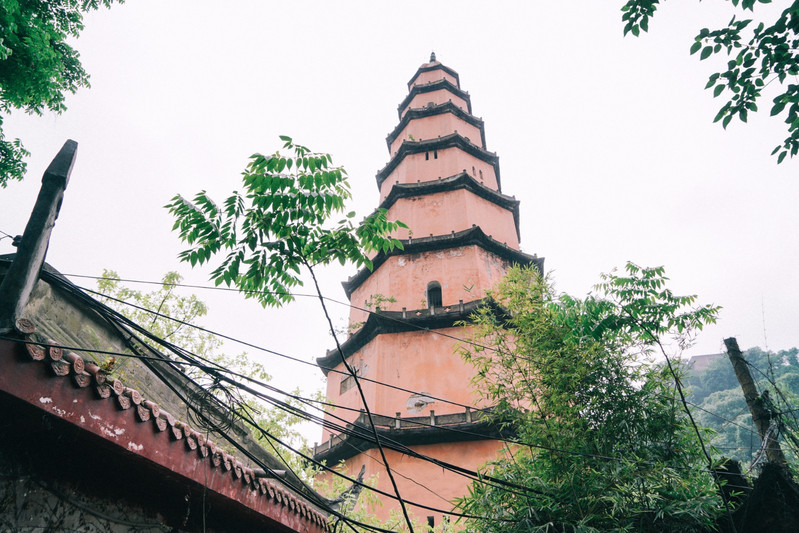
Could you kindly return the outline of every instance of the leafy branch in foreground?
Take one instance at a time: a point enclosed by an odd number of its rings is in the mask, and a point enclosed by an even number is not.
[[[41,115],[45,108],[60,114],[66,109],[65,100],[66,93],[74,93],[81,87],[89,87],[89,77],[80,62],[78,53],[67,41],[78,36],[84,27],[83,18],[84,13],[102,6],[109,7],[117,0],[61,0],[39,1],[0,0],[0,187],[5,187],[10,180],[22,180],[26,167],[24,160],[29,154],[18,139],[6,141],[3,129],[3,115],[14,109],[21,109],[28,113]]]
[[[669,369],[651,359],[657,349],[669,343],[677,349],[687,346],[696,330],[714,321],[719,308],[695,305],[695,297],[675,296],[667,287],[663,268],[642,268],[629,263],[623,276],[615,272],[604,276],[595,293],[581,299],[555,293],[550,284],[533,270],[513,269],[490,295],[506,315],[500,319],[495,308],[486,307],[474,316],[472,344],[461,345],[462,356],[477,369],[476,385],[488,404],[495,405],[497,421],[514,429],[521,445],[507,449],[504,457],[489,465],[490,474],[533,489],[524,495],[515,495],[486,484],[474,484],[459,506],[469,514],[500,517],[508,521],[468,522],[466,530],[498,532],[705,531],[724,510],[695,431],[682,409]]]
[[[784,91],[774,97],[770,113],[772,117],[784,113],[789,134],[782,144],[775,147],[771,155],[778,154],[776,162],[781,163],[787,155],[794,156],[799,152],[799,83],[785,83],[789,75],[795,79],[799,72],[799,0],[794,0],[779,16],[776,20],[770,23],[759,22],[752,28],[753,18],[738,19],[736,14],[724,28],[712,30],[704,28],[699,31],[690,49],[691,54],[700,53],[700,60],[704,60],[717,53],[725,53],[730,59],[725,70],[711,74],[705,89],[713,88],[715,98],[725,92],[730,96],[714,118],[714,122],[721,121],[724,129],[736,115],[742,122],[747,122],[749,112],[758,111],[757,103],[763,89],[774,81],[778,81]],[[631,33],[637,37],[641,30],[648,31],[649,23],[659,4],[659,0],[629,0],[623,7],[624,34]],[[756,3],[769,4],[772,0],[732,0],[732,5],[752,12]]]
[[[224,253],[224,260],[211,274],[211,279],[218,285],[234,286],[263,305],[277,306],[292,301],[291,289],[302,284],[300,267],[339,262],[371,267],[369,252],[386,251],[403,245],[388,234],[406,225],[386,220],[386,210],[377,210],[359,225],[354,224],[355,212],[350,212],[337,222],[330,221],[334,216],[344,211],[345,201],[352,197],[344,169],[333,166],[330,155],[311,152],[308,148],[295,144],[290,137],[281,136],[283,148],[293,152],[288,156],[277,152],[270,156],[254,154],[243,175],[244,193],[235,192],[225,200],[221,209],[204,191],[196,194],[192,203],[178,194],[166,207],[177,218],[173,229],[179,230],[180,238],[192,247],[180,253],[179,258],[194,265],[207,262],[218,253]]]

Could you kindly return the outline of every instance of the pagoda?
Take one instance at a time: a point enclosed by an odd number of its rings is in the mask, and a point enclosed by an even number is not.
[[[415,72],[408,84],[409,93],[398,106],[399,122],[386,139],[391,160],[375,175],[380,195],[379,207],[387,210],[389,219],[403,221],[408,227],[397,234],[404,248],[375,254],[372,270],[362,269],[342,284],[351,303],[350,334],[339,350],[332,350],[316,361],[327,377],[327,400],[338,406],[326,415],[327,421],[349,431],[324,430],[323,443],[315,445],[314,456],[332,466],[343,461],[351,477],[362,471],[367,479],[377,474],[377,488],[394,493],[369,428],[354,380],[342,363],[342,354],[358,376],[391,469],[403,499],[438,509],[452,510],[452,499],[465,495],[470,479],[425,460],[422,455],[474,471],[501,452],[500,433],[484,417],[485,408],[471,383],[475,372],[456,352],[457,343],[469,335],[468,328],[458,324],[483,303],[487,293],[513,264],[533,265],[543,270],[543,259],[519,251],[519,201],[502,193],[498,155],[486,149],[483,120],[473,115],[469,93],[462,90],[457,72],[439,62],[434,55]],[[438,526],[446,518],[440,513],[409,505],[408,509],[419,523]],[[374,512],[383,519],[399,508],[397,502],[383,497],[383,505]]]

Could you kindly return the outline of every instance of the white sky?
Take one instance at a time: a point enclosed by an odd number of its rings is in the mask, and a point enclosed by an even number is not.
[[[207,284],[207,270],[190,270],[175,259],[181,248],[164,205],[176,192],[189,196],[204,188],[220,199],[235,188],[250,153],[269,152],[279,147],[278,135],[285,134],[315,150],[328,152],[350,173],[359,213],[368,214],[379,200],[373,175],[389,160],[384,138],[397,123],[396,107],[407,92],[406,82],[434,49],[440,61],[459,72],[462,87],[471,93],[474,114],[485,119],[488,149],[499,154],[504,192],[521,199],[522,249],[545,257],[560,290],[583,296],[603,273],[630,260],[642,265],[665,265],[676,293],[699,293],[700,301],[724,306],[719,324],[705,330],[689,355],[722,351],[722,338],[737,335],[740,345],[781,349],[799,345],[799,248],[795,234],[799,225],[797,160],[778,166],[769,152],[787,135],[781,120],[768,119],[769,92],[747,126],[734,121],[726,132],[711,121],[722,102],[702,89],[715,63],[689,56],[688,50],[699,27],[724,25],[730,17],[729,2],[665,3],[643,38],[622,38],[621,1],[519,2],[237,2],[128,0],[126,4],[90,15],[77,46],[93,87],[67,99],[69,110],[60,116],[29,117],[18,113],[5,121],[6,136],[21,138],[32,153],[27,180],[0,191],[0,231],[21,235],[35,199],[43,170],[67,138],[79,141],[79,153],[46,261],[66,274],[99,275],[104,267],[117,270],[123,278],[157,280],[168,270],[181,270],[189,282]],[[310,361],[333,345],[317,305],[306,301],[281,310],[263,309],[237,295],[199,291],[212,308],[206,327]],[[320,371],[265,358],[278,386],[313,388],[322,384]],[[355,270],[336,268],[323,273],[326,295],[345,300],[339,282]],[[9,239],[0,240],[0,253],[12,252]],[[341,326],[347,308],[332,307]],[[72,279],[93,288],[92,280]]]

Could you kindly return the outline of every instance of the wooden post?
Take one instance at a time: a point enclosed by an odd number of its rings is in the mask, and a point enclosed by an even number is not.
[[[43,176],[41,189],[13,261],[0,287],[0,334],[7,333],[13,329],[16,319],[21,318],[37,280],[45,258],[51,232],[60,209],[64,191],[67,185],[75,160],[77,149],[77,142],[68,139],[59,152],[49,165]]]
[[[771,422],[771,412],[765,407],[763,399],[758,393],[746,362],[739,348],[736,338],[728,338],[724,340],[728,356],[732,364],[734,371],[743,391],[746,402],[761,439],[765,441]],[[786,460],[776,437],[772,437],[768,442],[765,450],[768,461],[784,468],[786,467]]]

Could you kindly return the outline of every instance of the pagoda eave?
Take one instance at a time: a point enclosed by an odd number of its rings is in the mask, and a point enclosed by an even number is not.
[[[428,105],[423,107],[409,109],[391,133],[386,138],[387,145],[390,151],[392,144],[407,125],[413,120],[447,113],[451,113],[469,124],[479,129],[481,134],[481,147],[486,150],[485,138],[484,121],[468,113],[450,101],[439,104]]]
[[[363,268],[342,285],[348,298],[368,278],[372,271],[376,270],[389,258],[393,256],[441,250],[465,246],[475,245],[504,259],[513,264],[518,264],[523,266],[534,265],[543,273],[543,258],[526,254],[494,239],[488,235],[477,225],[466,230],[449,234],[404,240],[399,241],[403,244],[403,249],[395,248],[389,252],[379,252],[372,260],[372,269]]]
[[[397,200],[410,197],[464,189],[468,190],[478,196],[512,212],[516,230],[517,238],[521,239],[520,232],[519,209],[520,202],[512,197],[501,193],[479,182],[472,176],[464,171],[453,176],[423,182],[395,184],[389,193],[379,206],[379,208],[388,210]]]
[[[386,166],[377,173],[376,177],[378,189],[391,173],[407,155],[426,152],[432,150],[441,150],[448,148],[456,147],[469,154],[493,166],[498,188],[501,192],[501,186],[499,164],[499,157],[495,154],[484,149],[468,140],[459,133],[453,133],[448,135],[426,140],[416,141],[403,140],[399,149]]]
[[[341,344],[341,352],[337,349],[329,350],[325,355],[316,359],[317,364],[326,376],[332,370],[342,362],[342,355],[347,359],[380,334],[386,334],[420,330],[432,330],[452,327],[458,322],[465,320],[475,311],[479,308],[490,304],[484,298],[474,301],[436,308],[404,311],[379,311],[371,313],[361,328]]]
[[[412,76],[407,85],[408,85],[409,90],[413,87],[413,83],[422,73],[437,70],[441,70],[452,76],[456,81],[456,86],[460,88],[460,82],[458,73],[453,69],[438,62],[433,62],[421,66],[417,69],[416,73]]]
[[[402,112],[409,104],[416,95],[443,89],[451,93],[455,96],[464,100],[467,106],[467,112],[471,114],[472,112],[470,96],[468,92],[464,91],[447,79],[442,79],[423,84],[414,85],[411,89],[409,93],[398,106],[398,114],[400,119],[402,116]]]
[[[416,427],[375,427],[383,447],[407,453],[407,446],[488,440],[508,439],[515,436],[510,429],[501,427],[497,422],[481,419],[470,422],[462,422],[431,427],[418,422]],[[355,429],[355,433],[338,435],[314,448],[314,459],[318,461],[326,460],[328,464],[335,464],[377,447],[370,429],[366,424],[358,424],[349,430]],[[404,418],[399,420],[399,424],[413,424],[412,419]],[[449,417],[466,417],[463,412]],[[376,424],[389,417],[377,417]],[[414,417],[414,419],[429,420],[429,417]]]

